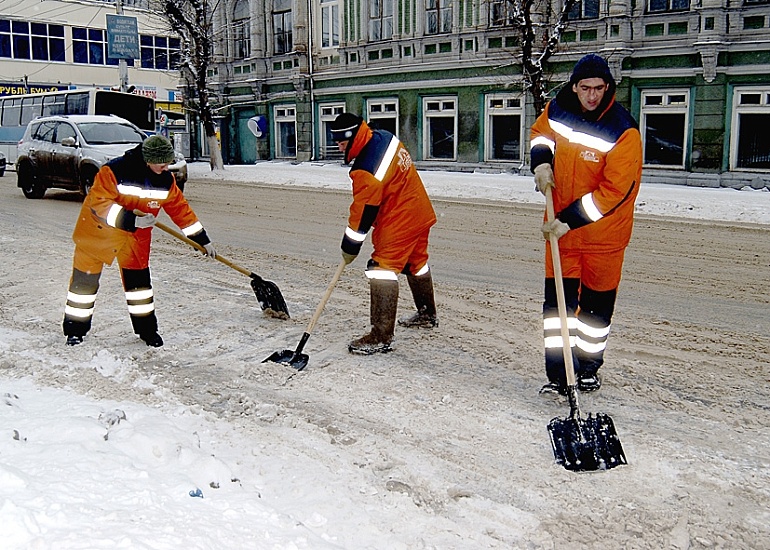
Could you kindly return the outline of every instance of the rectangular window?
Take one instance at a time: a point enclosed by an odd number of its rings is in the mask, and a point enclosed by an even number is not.
[[[37,61],[55,61],[64,62],[64,26],[45,23],[30,23],[26,21],[14,21],[7,19],[0,19],[0,56],[12,59],[29,59]]]
[[[425,33],[429,35],[444,33],[448,33],[452,31],[452,5],[450,0],[425,0],[425,16],[426,26]]]
[[[274,107],[274,135],[276,136],[275,147],[275,158],[296,158],[297,151],[296,144],[296,110],[294,106],[280,105]]]
[[[690,8],[690,0],[648,0],[648,13],[655,13],[679,11],[688,11]]]
[[[181,42],[179,38],[171,38],[162,36],[140,35],[140,44],[141,66],[142,68],[163,70],[174,69],[178,68],[181,56]]]
[[[748,16],[743,18],[743,30],[752,30],[764,28],[765,24],[765,17],[760,15],[761,16]]]
[[[367,122],[370,127],[374,129],[381,129],[386,130],[397,136],[398,134],[398,99],[368,99],[366,103],[367,115]]]
[[[513,9],[514,4],[506,0],[492,0],[490,4],[489,15],[490,20],[488,24],[492,27],[509,26],[515,26],[515,21]]]
[[[291,10],[292,0],[274,0],[273,6],[274,10],[272,16],[273,21],[274,51],[275,54],[284,54],[293,51],[293,15]]]
[[[320,156],[324,159],[331,160],[342,160],[343,154],[339,149],[336,143],[332,138],[330,126],[337,116],[345,111],[345,103],[328,103],[319,105],[321,130]]]
[[[643,91],[641,99],[641,129],[644,151],[644,165],[665,166],[675,168],[684,168],[687,143],[689,108],[689,90],[657,90],[655,91]]]
[[[64,51],[65,47],[64,40],[64,26],[41,23],[31,23],[29,26],[30,32],[31,56],[32,60],[65,62]]]
[[[598,19],[599,15],[599,0],[577,0],[568,14],[568,19],[572,20],[587,19]]]
[[[322,38],[322,47],[327,48],[338,47],[340,39],[339,36],[339,7],[338,0],[321,0]]]
[[[370,41],[391,40],[393,33],[393,0],[369,0],[369,37]]]
[[[250,25],[249,20],[242,20],[233,22],[233,54],[234,58],[239,60],[246,59],[250,56],[251,52],[250,43],[251,45]]]
[[[489,94],[486,99],[486,127],[484,139],[485,143],[485,161],[520,161],[522,157],[522,136],[524,131],[523,122],[524,118],[523,103],[521,97],[511,94]]]
[[[428,159],[456,160],[457,104],[457,97],[431,97],[422,99],[423,112],[423,158]]]
[[[732,119],[732,129],[730,134],[731,146],[730,164],[732,169],[753,170],[767,171],[770,167],[770,142],[767,138],[767,129],[770,125],[770,88],[736,88],[734,95]]]
[[[76,63],[98,65],[119,65],[119,60],[106,57],[107,48],[106,39],[106,31],[100,29],[72,27],[73,47],[73,61]]]

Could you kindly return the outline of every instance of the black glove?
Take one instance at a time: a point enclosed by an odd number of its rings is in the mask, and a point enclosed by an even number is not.
[[[342,257],[346,265],[348,265],[356,259],[357,255],[350,254],[343,251],[342,253]]]

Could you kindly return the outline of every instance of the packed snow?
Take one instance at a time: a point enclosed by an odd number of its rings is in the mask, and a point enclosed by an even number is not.
[[[416,516],[411,499],[399,499],[401,487],[394,484],[381,497],[382,512],[360,508],[358,496],[372,494],[374,490],[357,467],[346,468],[333,460],[321,461],[312,441],[302,441],[303,431],[276,424],[269,433],[247,438],[230,423],[196,406],[182,404],[154,383],[153,377],[131,378],[137,356],[107,347],[66,365],[48,348],[65,344],[57,325],[43,342],[31,341],[24,327],[0,325],[0,546],[4,549],[98,549],[102,548],[203,549],[334,549],[483,548],[484,544],[458,536],[454,545],[442,537],[431,538],[430,517]],[[637,212],[648,215],[770,225],[770,192],[748,188],[739,190],[643,184],[637,204]],[[257,180],[279,185],[349,190],[346,166],[320,163],[263,162],[252,166],[227,166],[224,171],[211,172],[205,163],[190,164],[190,185],[217,179],[248,182]],[[431,197],[542,204],[542,196],[534,191],[531,177],[504,174],[425,171],[421,173]],[[46,384],[12,375],[18,361],[37,372],[71,369],[84,375],[126,383],[149,398],[143,404],[130,400],[93,398],[59,383]],[[366,521],[369,514],[385,513],[399,527],[388,533]],[[20,254],[2,257],[7,270],[34,260]],[[522,530],[531,528],[535,519],[522,515],[516,519]],[[267,406],[251,412],[264,418],[277,414]],[[6,188],[16,181],[10,172],[0,181]],[[59,302],[46,304],[50,310],[63,309],[63,294]],[[63,249],[61,265],[68,265],[70,249]],[[115,288],[105,288],[100,295],[105,294],[119,294]],[[0,242],[10,242],[15,235],[5,233]],[[0,212],[10,216],[6,200]],[[56,281],[67,277],[67,273],[58,273]],[[184,370],[173,371],[184,378]],[[491,510],[490,517],[503,513]]]

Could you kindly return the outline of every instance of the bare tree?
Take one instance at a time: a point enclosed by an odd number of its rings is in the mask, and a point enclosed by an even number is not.
[[[212,170],[224,169],[220,146],[216,134],[216,126],[214,122],[214,111],[210,102],[210,95],[207,85],[207,73],[213,54],[213,28],[211,17],[214,9],[208,7],[208,0],[156,0],[163,14],[168,20],[172,30],[180,36],[182,44],[180,72],[187,85],[187,93],[185,99],[186,107],[197,114],[204,127],[206,141],[210,152],[210,164]]]
[[[557,50],[564,30],[568,24],[568,16],[573,6],[581,0],[565,0],[560,10],[556,13],[559,4],[559,0],[508,0],[520,33],[524,90],[531,94],[537,115],[541,114],[548,100],[549,91],[545,70],[546,63]]]

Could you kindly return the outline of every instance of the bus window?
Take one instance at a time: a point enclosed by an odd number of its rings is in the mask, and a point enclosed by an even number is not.
[[[21,109],[21,98],[8,98],[4,102],[1,125],[5,126],[15,126],[19,125]]]
[[[43,116],[63,115],[66,111],[65,96],[61,94],[55,94],[43,97]]]
[[[144,131],[155,132],[155,111],[154,100],[145,96],[129,94],[122,94],[114,92],[97,90],[94,105],[93,114],[108,114],[121,113],[118,115],[131,122]]]
[[[97,112],[93,113],[89,113],[89,92],[78,92],[76,93],[68,93],[66,96],[66,114],[102,114]]]
[[[22,99],[21,116],[21,125],[25,125],[35,118],[41,115],[42,111],[42,96],[33,96],[31,97],[26,97]]]

